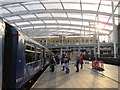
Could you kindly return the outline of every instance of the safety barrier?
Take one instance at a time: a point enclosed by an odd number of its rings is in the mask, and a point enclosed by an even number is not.
[[[103,61],[92,61],[92,68],[95,69],[100,70],[104,70],[104,66]]]

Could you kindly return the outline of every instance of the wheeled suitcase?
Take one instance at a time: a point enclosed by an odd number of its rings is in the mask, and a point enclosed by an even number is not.
[[[66,68],[66,74],[70,73],[69,72],[69,68],[67,66]]]

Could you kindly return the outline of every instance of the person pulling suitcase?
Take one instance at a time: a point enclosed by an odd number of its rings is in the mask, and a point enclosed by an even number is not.
[[[69,72],[69,68],[68,61],[69,63],[68,58],[65,54],[64,62],[65,62],[66,74],[70,73]]]

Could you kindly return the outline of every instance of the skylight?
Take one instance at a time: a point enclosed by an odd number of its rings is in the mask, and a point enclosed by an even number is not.
[[[32,24],[43,24],[43,22],[41,21],[31,21]]]
[[[79,2],[78,4],[73,4],[71,3],[72,4],[67,3],[69,4],[64,3],[66,4],[63,3],[65,9],[72,9],[81,10]]]
[[[26,19],[27,18],[35,18],[37,17],[33,14],[28,14],[24,15],[21,15],[21,17]]]
[[[31,23],[28,22],[22,22],[18,23],[15,24],[19,25],[27,25]]]
[[[45,7],[48,9],[63,9],[60,3],[59,4],[57,3],[55,4],[45,4]]]
[[[12,16],[14,17],[8,17],[5,19],[9,20],[12,20],[21,19],[21,18],[17,16]]]
[[[7,10],[2,8],[0,8],[1,11],[0,12],[1,16],[3,14],[11,13]]]
[[[30,10],[37,10],[44,9],[44,7],[40,4],[34,4],[36,5],[33,4],[31,5],[26,5],[26,7]]]
[[[53,17],[49,14],[51,13],[43,13],[39,14],[35,14],[39,17]]]
[[[12,7],[8,8],[11,12],[15,12],[26,11],[26,9],[22,6],[18,6],[16,7]]]

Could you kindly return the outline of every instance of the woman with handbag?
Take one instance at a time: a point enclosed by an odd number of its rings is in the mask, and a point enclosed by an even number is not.
[[[69,63],[68,58],[65,54],[64,62],[65,62],[66,74],[70,73],[69,72],[69,70],[68,61]]]
[[[83,68],[83,57],[81,53],[80,59],[81,69]]]

